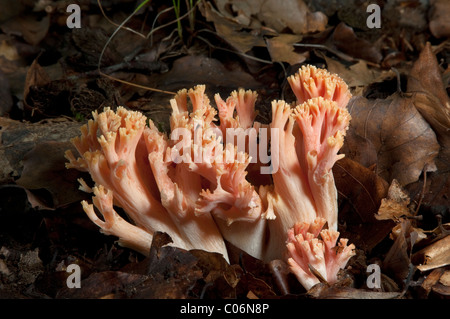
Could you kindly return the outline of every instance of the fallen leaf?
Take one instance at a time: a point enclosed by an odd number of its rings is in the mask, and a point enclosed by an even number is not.
[[[20,59],[20,57],[16,47],[14,46],[12,42],[14,41],[7,36],[2,34],[0,37],[0,56],[2,56],[6,59],[12,62]]]
[[[447,236],[431,244],[419,251],[415,253],[412,258],[413,262],[416,264],[418,269],[422,272],[446,266],[450,264],[450,236]]]
[[[217,34],[239,52],[242,53],[246,53],[256,46],[265,47],[265,42],[261,34],[244,30],[245,25],[240,24],[229,17],[223,15],[222,13],[215,10],[209,2],[202,2],[199,8],[207,20],[214,23]]]
[[[389,234],[394,224],[391,220],[379,221],[375,217],[382,199],[386,197],[389,185],[373,171],[346,157],[337,162],[333,168],[333,172],[336,186],[339,196],[339,224],[344,225],[339,231],[341,232],[341,237],[346,238],[357,247],[367,252],[371,250]]]
[[[50,79],[48,75],[44,69],[40,66],[37,60],[38,59],[35,59],[28,69],[25,81],[24,88],[24,94],[23,92],[24,99],[24,103],[28,103],[26,102],[28,95],[31,86],[43,86],[49,83]]]
[[[388,193],[386,198],[382,199],[380,207],[377,214],[374,216],[379,220],[385,220],[390,219],[395,221],[401,219],[399,218],[412,215],[409,208],[410,200],[409,196],[405,191],[399,184],[397,180],[394,179],[391,184],[389,188]]]
[[[448,299],[450,296],[450,286],[447,286],[440,283],[439,283],[432,287],[433,296],[435,294],[440,298],[444,298]]]
[[[47,34],[49,29],[50,23],[50,15],[48,14],[44,15],[44,16],[36,14],[23,14],[19,16],[8,21],[4,23],[0,27],[4,33],[8,34],[12,34],[17,33],[21,34],[25,41],[32,45],[38,45],[44,38]]]
[[[268,50],[270,55],[273,62],[286,62],[291,65],[300,64],[306,60],[306,55],[295,52],[293,44],[300,41],[303,37],[298,35],[284,34],[280,34],[280,35],[266,40]]]
[[[56,296],[57,299],[83,299],[120,298],[122,293],[125,296],[131,293],[134,287],[145,281],[148,277],[143,275],[133,274],[117,271],[104,271],[102,272],[94,273],[85,279],[81,280],[80,284],[80,288],[74,289],[65,287],[60,290]]]
[[[439,279],[439,282],[444,285],[450,287],[450,271],[448,270],[446,270]]]
[[[419,58],[414,64],[408,77],[407,91],[414,95],[412,100],[414,105],[431,126],[436,133],[439,142],[441,146],[441,151],[439,156],[446,165],[443,167],[443,171],[447,171],[449,167],[450,159],[450,99],[442,78],[442,73],[435,55],[432,51],[431,44],[428,42],[420,54]]]
[[[233,11],[239,12],[240,16],[246,16],[246,21],[251,21],[256,20],[262,23],[267,27],[275,30],[281,32],[288,28],[295,34],[302,34],[324,30],[329,19],[321,12],[312,12],[303,0],[289,0],[283,1],[283,5],[280,5],[280,2],[275,0],[256,0],[232,1],[218,1],[221,3],[218,6],[222,13],[226,10],[227,4],[231,4]]]
[[[355,58],[362,59],[374,63],[380,63],[383,57],[379,50],[373,44],[366,40],[357,37],[352,28],[344,23],[341,23],[336,26],[332,37],[334,45],[340,50],[345,53]]]
[[[439,145],[433,130],[417,110],[414,105],[415,97],[402,97],[395,93],[391,98],[370,100],[360,96],[352,98],[348,106],[352,119],[346,141],[353,139],[358,136],[358,140],[364,139],[368,140],[363,146],[367,148],[360,150],[359,154],[366,152],[376,153],[377,157],[372,159],[372,162],[361,163],[367,167],[376,164],[377,173],[390,183],[394,178],[403,186],[417,181],[425,167],[429,171],[435,170],[434,160],[439,151]],[[348,154],[352,151],[344,144],[342,152]],[[356,145],[355,141],[348,144]],[[361,159],[353,158],[358,161]]]
[[[332,73],[338,74],[353,91],[353,95],[355,96],[355,89],[360,87],[365,89],[368,85],[381,82],[396,75],[392,70],[382,70],[375,68],[370,68],[365,60],[361,60],[347,67],[340,62],[324,55],[322,55],[325,60],[327,65],[327,69]],[[361,90],[358,91],[362,94]]]
[[[246,273],[242,275],[236,288],[237,292],[237,297],[247,297],[250,293],[260,299],[264,299],[276,296],[275,292],[272,289],[266,282],[258,278],[251,273]]]
[[[68,142],[71,138],[79,135],[81,123],[80,123],[61,118],[57,119],[51,119],[36,123],[30,123],[14,120],[4,117],[0,117],[0,183],[12,183],[17,178],[21,176],[24,164],[23,160],[26,154],[32,150],[36,145],[50,141],[54,141],[60,143]]]
[[[450,2],[443,0],[430,0],[429,19],[429,28],[434,37],[441,38],[450,36],[450,22],[448,18],[450,14]]]
[[[385,292],[373,291],[361,289],[357,289],[350,287],[341,287],[337,286],[329,287],[324,284],[317,284],[308,291],[308,296],[312,298],[319,299],[395,299],[401,296],[401,293],[397,292]]]
[[[393,276],[399,284],[404,282],[405,279],[409,276],[411,269],[411,252],[418,237],[416,230],[412,226],[410,221],[403,219],[400,223],[401,227],[400,231],[386,255],[382,264],[382,269],[387,273]]]
[[[70,142],[60,142],[50,141],[38,144],[29,152],[23,157],[23,170],[21,176],[16,183],[29,191],[29,200],[33,207],[39,207],[49,209],[53,209],[67,205],[71,203],[78,202],[85,198],[83,192],[79,191],[77,179],[82,175],[74,170],[67,170],[65,167],[66,159],[64,156],[65,151],[73,147]]]
[[[440,278],[444,272],[444,268],[437,268],[430,272],[420,286],[419,292],[422,298],[427,298],[430,293],[430,292],[434,285],[436,285],[440,279]]]

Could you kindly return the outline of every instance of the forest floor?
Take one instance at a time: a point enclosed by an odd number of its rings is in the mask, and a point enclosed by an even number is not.
[[[276,1],[149,1],[136,11],[137,2],[133,0],[27,1],[3,0],[8,3],[0,14],[0,299],[47,298],[316,298],[442,299],[450,297],[450,98],[450,2],[444,0],[424,1],[378,0],[368,11],[368,1],[286,0],[281,7]],[[82,210],[80,201],[92,197],[78,190],[78,178],[85,174],[65,168],[64,151],[73,147],[69,140],[80,133],[80,126],[92,117],[92,111],[121,105],[142,112],[156,123],[161,132],[169,130],[170,100],[178,90],[205,83],[208,96],[218,93],[224,96],[241,87],[257,91],[258,122],[269,123],[271,101],[275,99],[293,100],[286,78],[304,64],[311,64],[337,74],[348,84],[353,96],[348,106],[352,119],[342,151],[347,156],[335,164],[333,171],[339,195],[339,231],[358,249],[336,285],[322,283],[307,291],[301,287],[282,261],[264,263],[229,245],[230,264],[219,256],[201,251],[188,251],[166,246],[163,234],[155,235],[149,257],[117,245],[117,238],[103,235]],[[71,263],[81,267],[81,289],[71,289],[66,286]],[[372,264],[382,267],[379,288],[368,287],[367,267]],[[78,3],[79,13],[66,10],[72,2]]]

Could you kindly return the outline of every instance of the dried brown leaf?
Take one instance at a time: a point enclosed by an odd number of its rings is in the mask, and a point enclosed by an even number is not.
[[[366,61],[360,60],[356,63],[348,67],[347,67],[338,61],[323,55],[327,65],[327,68],[330,72],[338,74],[347,84],[351,88],[356,88],[360,87],[365,88],[369,85],[375,83],[383,81],[396,75],[392,70],[382,70],[374,68],[369,68]],[[352,95],[357,95],[354,91]]]
[[[281,35],[266,40],[268,50],[270,55],[273,62],[286,62],[292,65],[299,64],[305,61],[306,58],[305,55],[295,52],[294,49],[293,44],[300,41],[303,37],[298,35],[284,34],[279,34]]]
[[[386,198],[382,199],[380,208],[375,216],[379,220],[386,220],[388,219],[397,220],[402,217],[407,216],[411,216],[410,210],[408,206],[410,203],[410,199],[408,195],[405,191],[399,184],[397,180],[394,179],[389,187],[388,194]]]
[[[382,199],[386,197],[389,185],[373,171],[346,157],[337,162],[333,168],[333,172],[337,189],[339,194],[339,223],[345,225],[344,229],[340,229],[342,237],[346,238],[357,247],[366,251],[370,251],[374,247],[388,235],[394,225],[392,221],[388,220],[384,221],[378,221],[375,217]]]
[[[218,0],[216,3],[221,13],[229,17],[233,17],[231,13],[227,10],[230,4],[233,11],[238,13],[236,20],[248,23],[246,25],[257,24],[263,24],[267,27],[282,33],[288,27],[294,34],[303,34],[311,32],[320,31],[324,30],[328,21],[327,17],[321,12],[312,12],[303,0],[285,0],[281,6],[279,1],[275,0],[247,0],[243,1],[229,0]]]
[[[447,93],[442,77],[442,73],[435,55],[432,51],[430,43],[427,43],[413,67],[408,77],[407,91],[413,94],[413,103],[414,105],[435,131],[439,142],[441,146],[441,152],[439,156],[443,161],[448,164],[446,166],[447,170],[450,160],[450,99]]]
[[[385,257],[382,265],[382,269],[393,276],[400,283],[404,281],[408,276],[410,272],[410,268],[411,262],[410,253],[414,244],[415,244],[417,237],[417,233],[413,227],[411,226],[411,222],[408,220],[402,220],[400,224],[401,226],[401,230]]]
[[[437,38],[447,37],[450,36],[450,21],[448,17],[450,16],[450,2],[446,0],[431,0],[430,3],[431,6],[429,12],[429,28],[432,34]]]
[[[346,25],[345,23],[341,22],[336,28],[333,34],[333,42],[338,49],[347,54],[355,58],[362,59],[371,62],[376,63],[380,63],[383,57],[379,49],[375,47],[372,43],[364,39],[358,38],[351,27]]]
[[[419,290],[421,297],[428,297],[429,294],[433,286],[437,284],[445,269],[441,268],[437,268],[430,272],[430,274],[426,276],[425,280],[422,283]]]
[[[224,16],[222,13],[215,10],[209,2],[205,2],[200,5],[200,10],[207,20],[214,23],[217,34],[239,52],[246,53],[256,46],[265,46],[264,40],[261,34],[254,33],[243,30],[245,26],[235,21],[230,17]]]
[[[417,268],[422,271],[426,271],[431,270],[437,268],[446,266],[450,264],[450,236],[447,236],[431,244],[419,251],[414,254],[412,258],[413,262],[417,264]]]
[[[28,69],[24,86],[24,91],[23,95],[25,104],[31,86],[43,86],[49,83],[50,79],[48,75],[44,69],[40,66],[37,60],[38,59],[35,59]]]
[[[47,34],[49,29],[50,23],[50,15],[48,14],[43,17],[38,16],[40,15],[28,14],[24,14],[9,20],[9,21],[1,25],[1,29],[6,33],[13,33],[11,34],[18,33],[23,37],[25,41],[32,45],[38,45],[44,38]]]
[[[94,273],[85,279],[81,280],[79,289],[73,289],[65,287],[60,290],[55,298],[68,299],[66,298],[75,299],[111,299],[125,297],[127,296],[127,292],[131,293],[132,289],[146,280],[147,276],[137,274],[133,274],[117,271],[104,271],[102,272]]]
[[[363,97],[356,97],[351,100],[348,107],[352,117],[352,121],[346,141],[354,139],[364,139],[368,141],[363,145],[366,149],[360,150],[359,154],[376,151],[377,157],[370,162],[364,162],[363,165],[368,166],[376,164],[377,173],[389,182],[396,178],[402,186],[417,181],[425,167],[429,171],[435,170],[434,160],[440,149],[434,131],[417,110],[414,105],[415,97],[401,97],[397,93],[387,99],[369,100]],[[351,154],[351,150],[345,144],[342,151],[347,154]],[[355,145],[356,141],[351,141],[349,145]],[[360,161],[358,157],[353,160]]]
[[[371,291],[362,289],[358,289],[350,287],[345,287],[335,286],[329,287],[324,284],[317,284],[308,291],[308,296],[317,299],[394,299],[399,298],[401,294],[397,292],[387,292]]]
[[[77,202],[85,198],[84,193],[79,191],[77,180],[81,176],[79,172],[74,172],[74,170],[67,170],[65,167],[66,160],[64,154],[66,150],[72,148],[71,142],[60,142],[50,141],[38,144],[31,151],[27,153],[23,159],[24,166],[21,177],[15,182],[24,188],[28,191],[28,198],[32,206],[49,209],[53,209]]]
[[[14,181],[14,178],[20,177],[24,165],[23,160],[26,154],[32,150],[37,145],[48,141],[67,142],[73,137],[79,135],[80,123],[69,121],[65,119],[53,119],[38,123],[28,123],[14,120],[4,117],[0,117],[0,183],[10,183]],[[67,170],[64,172],[67,174]]]

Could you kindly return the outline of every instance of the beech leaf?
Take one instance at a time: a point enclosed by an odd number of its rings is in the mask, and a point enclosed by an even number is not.
[[[369,100],[363,97],[355,97],[349,103],[348,108],[353,119],[346,139],[352,141],[348,144],[354,143],[355,138],[369,141],[363,145],[368,149],[359,151],[360,153],[371,152],[376,154],[376,158],[362,164],[367,167],[376,164],[377,174],[390,183],[394,178],[403,186],[416,182],[427,164],[427,171],[433,171],[435,167],[434,160],[438,154],[440,146],[437,141],[436,135],[430,126],[417,110],[414,104],[414,97],[405,97],[395,94],[387,99],[381,99]],[[353,151],[344,145],[342,152],[347,154]],[[358,157],[352,159],[359,161]]]
[[[413,104],[436,132],[439,143],[442,147],[440,156],[444,162],[449,162],[450,158],[450,99],[445,88],[440,69],[435,55],[432,51],[430,43],[427,43],[413,67],[409,75],[408,80],[407,91],[413,94]]]

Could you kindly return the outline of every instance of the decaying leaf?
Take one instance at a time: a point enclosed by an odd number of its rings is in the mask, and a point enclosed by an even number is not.
[[[4,117],[0,117],[0,183],[11,183],[13,179],[22,176],[23,165],[22,161],[26,154],[32,150],[37,145],[45,142],[52,141],[60,143],[67,142],[73,137],[79,134],[80,123],[63,119],[54,119],[36,123],[26,123],[10,119]],[[67,174],[67,170],[63,173]]]
[[[413,255],[413,260],[416,265],[417,263],[417,268],[422,271],[426,271],[446,266],[450,264],[450,236],[447,236],[429,245],[421,250],[417,252]]]
[[[374,247],[388,235],[394,225],[391,220],[379,221],[375,217],[382,199],[386,197],[389,185],[373,171],[346,157],[338,161],[333,168],[333,172],[337,189],[339,194],[339,223],[345,225],[344,229],[340,230],[342,237],[346,238],[357,247],[366,251],[370,251]]]
[[[380,208],[375,216],[379,220],[384,220],[388,219],[397,220],[402,217],[411,216],[410,210],[408,206],[410,203],[410,199],[407,193],[402,189],[397,180],[394,179],[389,187],[388,194],[386,198],[382,199]]]
[[[406,191],[400,186],[398,182],[394,179],[391,184],[386,198],[382,199],[380,207],[377,214],[375,216],[377,220],[392,220],[398,223],[395,227],[392,228],[391,239],[395,239],[400,236],[404,236],[403,222],[404,220],[414,216],[409,205],[410,205],[410,198]],[[423,239],[427,238],[427,236],[423,230],[412,225],[410,225],[410,233],[415,232],[414,236],[414,243],[416,243]]]
[[[411,251],[418,237],[417,233],[409,220],[402,220],[400,224],[401,228],[400,231],[393,244],[387,253],[383,261],[382,268],[385,271],[396,279],[398,283],[403,283],[410,273],[411,269]]]
[[[360,154],[367,152],[372,154],[376,152],[377,156],[369,162],[361,163],[367,167],[376,164],[377,173],[389,182],[395,179],[403,186],[413,182],[417,181],[425,167],[430,171],[436,170],[434,160],[440,149],[434,131],[417,110],[414,105],[415,97],[405,97],[395,94],[387,99],[369,100],[363,97],[355,97],[349,103],[348,107],[352,117],[352,122],[346,138],[346,143],[350,140],[349,145],[356,142],[351,139],[368,140],[363,145],[366,149],[360,150]],[[350,149],[344,143],[343,153],[351,153]],[[352,158],[359,162],[358,158]]]
[[[50,15],[41,16],[37,15],[28,14],[24,14],[15,19],[12,19],[2,25],[1,28],[5,33],[19,33],[24,39],[24,40],[32,45],[38,45],[43,39],[47,34],[50,24]]]
[[[313,298],[318,299],[395,299],[401,296],[401,293],[397,292],[385,292],[373,291],[361,289],[357,289],[350,287],[328,287],[322,284],[317,284],[312,288],[308,291],[308,295]]]
[[[375,83],[381,82],[389,78],[394,77],[395,73],[391,70],[382,70],[374,68],[369,68],[366,61],[360,60],[354,64],[347,67],[340,62],[325,55],[323,55],[327,65],[327,68],[330,72],[338,74],[347,84],[352,90],[353,88],[352,95],[360,95],[362,90],[357,88],[365,88],[369,85]]]
[[[249,25],[253,23],[263,23],[266,27],[274,29],[278,32],[282,32],[288,28],[295,34],[303,34],[311,32],[320,31],[324,30],[329,19],[323,13],[319,12],[312,12],[303,0],[291,0],[283,1],[282,5],[277,0],[247,0],[243,1],[227,0],[216,0],[217,5],[221,13],[230,15],[226,8],[230,5],[233,11],[238,13],[239,21],[247,21]],[[255,16],[257,21],[255,22]]]
[[[33,207],[38,207],[52,209],[65,206],[71,203],[78,202],[85,198],[84,194],[78,190],[77,179],[81,176],[79,172],[68,171],[65,167],[66,160],[64,156],[65,151],[72,147],[70,142],[61,142],[49,141],[38,144],[29,152],[24,157],[23,161],[24,167],[21,176],[15,183],[25,188],[28,192],[28,198]]]
[[[218,1],[219,12],[208,2],[205,3],[200,7],[207,20],[213,22],[218,35],[227,42],[240,53],[246,53],[255,47],[267,47],[272,61],[275,62],[286,62],[292,65],[301,63],[306,59],[305,55],[295,52],[293,44],[300,41],[303,33],[310,32],[306,30],[316,31],[316,28],[323,30],[325,25],[319,26],[314,17],[322,17],[322,13],[310,14],[306,6],[302,1],[286,1],[283,6],[280,6],[273,1]],[[274,14],[273,10],[281,10],[286,13],[281,17],[286,17],[287,21],[277,18],[271,18]],[[251,23],[256,17],[266,24],[264,28],[255,23]],[[233,11],[237,12],[237,16],[235,16],[227,10],[228,4],[232,4]],[[282,33],[287,27],[295,34]],[[292,6],[300,6],[302,10],[292,8]],[[248,32],[248,28],[254,29]],[[266,22],[265,19],[272,19]],[[322,20],[319,24],[323,24]]]
[[[265,47],[265,43],[261,34],[253,33],[243,30],[245,26],[224,15],[213,8],[209,2],[205,2],[200,5],[201,11],[208,21],[212,21],[218,35],[231,45],[236,50],[241,53],[246,53],[254,47],[257,46]]]
[[[434,130],[441,146],[441,150],[439,157],[443,159],[443,162],[449,163],[450,157],[450,99],[447,92],[442,78],[442,74],[435,55],[432,51],[431,44],[427,43],[413,67],[409,75],[407,88],[408,92],[413,94],[412,101],[414,105]],[[448,168],[448,164],[445,166]]]
[[[42,86],[47,84],[51,81],[48,75],[44,69],[40,66],[37,60],[38,59],[35,59],[29,68],[27,72],[27,74],[24,86],[24,94],[23,92],[24,99],[24,103],[26,103],[27,97],[31,86]]]
[[[450,36],[450,22],[448,18],[450,14],[450,2],[443,0],[430,0],[431,7],[429,13],[429,27],[432,34],[437,38],[447,37]]]
[[[305,55],[295,52],[293,44],[300,41],[303,38],[299,35],[281,34],[279,36],[271,38],[266,40],[268,50],[270,55],[273,62],[286,62],[292,65],[299,64],[305,61],[306,58]]]
[[[350,55],[355,58],[362,59],[375,63],[379,63],[383,57],[378,48],[377,48],[367,40],[363,39],[357,37],[352,28],[348,26],[344,23],[340,23],[336,28],[333,34],[333,42],[339,50]]]

